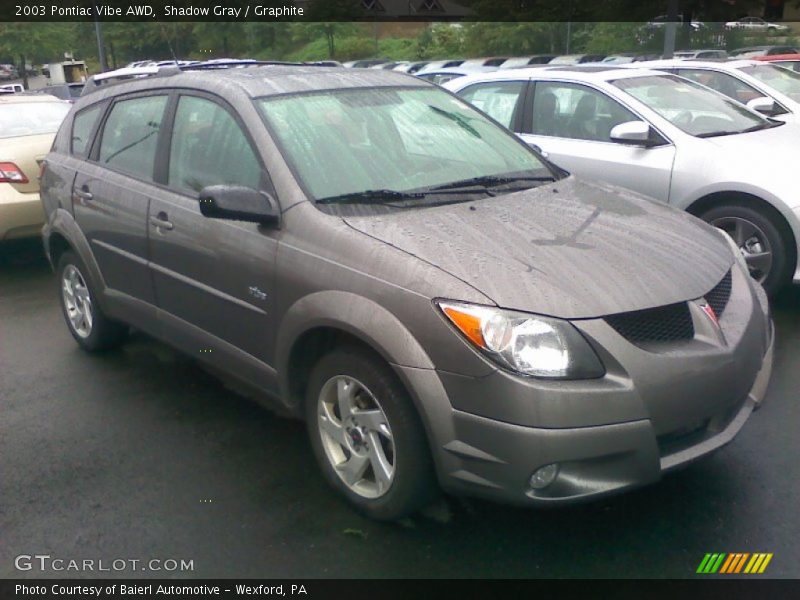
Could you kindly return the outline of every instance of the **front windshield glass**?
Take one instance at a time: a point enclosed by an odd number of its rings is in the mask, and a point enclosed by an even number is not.
[[[447,188],[451,200],[457,200],[458,183],[477,185],[498,184],[487,196],[509,191],[497,182],[528,181],[526,187],[533,187],[533,182],[553,178],[553,173],[530,151],[510,133],[495,124],[464,102],[441,90],[427,87],[408,88],[361,88],[265,98],[257,102],[274,136],[282,147],[284,155],[312,199],[325,203],[340,199],[353,202],[352,194],[361,194],[360,201],[366,204],[382,200],[378,194],[367,195],[363,192],[416,193],[415,205],[441,201],[442,192],[428,193],[433,188]],[[471,195],[460,200],[476,199]]]
[[[740,68],[741,71],[753,77],[768,86],[784,94],[795,101],[800,102],[800,74],[788,69],[774,65],[760,65],[756,66],[748,66]]]
[[[671,75],[649,76],[620,79],[612,82],[618,87],[659,114],[685,132],[698,137],[710,137],[718,135],[727,135],[771,127],[771,122],[736,102],[718,93],[696,83]]]

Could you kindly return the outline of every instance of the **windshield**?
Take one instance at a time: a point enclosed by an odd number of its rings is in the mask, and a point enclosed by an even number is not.
[[[771,127],[771,122],[736,102],[718,93],[696,83],[671,75],[639,77],[615,80],[614,84],[650,108],[685,132],[698,137],[711,137],[717,135],[727,135]]]
[[[366,88],[303,94],[262,99],[257,102],[272,132],[282,147],[284,155],[313,200],[329,200],[361,193],[359,202],[368,203],[378,200],[378,195],[362,193],[382,190],[385,196],[397,192],[426,191],[447,186],[454,196],[458,187],[451,184],[470,181],[472,185],[486,185],[486,181],[476,182],[481,178],[514,177],[518,180],[553,179],[553,174],[539,159],[513,136],[462,101],[439,89],[420,88]],[[472,195],[461,200],[475,199]]]
[[[69,110],[71,105],[61,102],[17,102],[6,104],[0,104],[0,138],[7,138],[51,133],[55,133]]]
[[[753,77],[768,86],[784,94],[795,101],[800,102],[800,74],[785,68],[774,65],[760,65],[756,66],[748,66],[739,68],[741,71]]]

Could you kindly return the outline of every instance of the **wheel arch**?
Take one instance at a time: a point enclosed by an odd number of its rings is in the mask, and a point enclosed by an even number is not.
[[[699,217],[704,213],[718,206],[729,204],[752,207],[762,211],[772,219],[782,234],[786,236],[789,241],[789,252],[790,270],[793,274],[797,268],[798,254],[798,245],[800,238],[800,227],[792,216],[792,211],[782,203],[778,204],[754,193],[735,190],[710,192],[694,200],[686,206],[685,210],[694,216]]]
[[[62,208],[58,208],[44,229],[43,240],[45,253],[52,267],[56,269],[60,258],[64,252],[71,250],[77,254],[86,268],[88,276],[97,294],[101,309],[107,310],[105,292],[107,286],[87,240],[71,213]]]
[[[332,348],[340,344],[349,344],[362,346],[389,364],[422,369],[433,369],[432,361],[416,339],[400,320],[389,311],[372,300],[348,292],[338,291],[323,291],[304,297],[291,306],[283,319],[277,336],[276,351],[276,366],[282,398],[291,409],[296,410],[301,404],[304,397],[308,373],[319,358]],[[401,381],[406,387],[410,387],[409,381]],[[424,416],[424,411],[418,406],[419,412]],[[404,379],[396,368],[400,380]]]

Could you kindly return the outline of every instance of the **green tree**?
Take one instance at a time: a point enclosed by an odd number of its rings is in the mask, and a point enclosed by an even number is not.
[[[305,23],[315,31],[324,36],[327,42],[329,58],[334,58],[336,54],[336,37],[341,35],[347,26],[354,24],[341,21],[353,21],[364,16],[364,11],[359,0],[310,0],[307,20],[316,23]]]
[[[62,61],[64,52],[71,50],[73,24],[61,23],[17,22],[13,23],[0,23],[0,55],[10,56],[17,66],[23,78],[23,85],[28,89],[28,79],[26,65],[36,62],[50,61],[57,57]]]

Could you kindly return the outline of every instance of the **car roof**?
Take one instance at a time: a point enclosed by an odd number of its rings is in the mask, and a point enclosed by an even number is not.
[[[745,47],[737,48],[730,51],[731,54],[765,50],[776,48],[788,47],[792,48],[796,46],[788,42],[787,44],[780,44],[764,45]]]
[[[473,75],[458,79],[458,86],[476,81],[506,80],[513,79],[558,79],[562,78],[590,83],[645,76],[663,76],[665,73],[652,69],[613,65],[571,65],[557,66],[541,65],[543,66],[515,69],[501,70]]]
[[[466,65],[468,66],[450,67],[442,68],[425,71],[422,75],[443,74],[453,74],[466,75],[482,73],[487,73],[496,71],[498,67],[491,67],[476,65]]]
[[[390,70],[356,69],[310,65],[258,64],[241,63],[227,68],[222,66],[202,69],[170,67],[143,69],[139,75],[135,69],[120,70],[125,79],[113,85],[106,85],[112,78],[113,72],[90,78],[82,98],[89,96],[96,98],[116,95],[120,93],[143,89],[174,87],[202,89],[219,93],[233,87],[252,97],[270,96],[283,94],[366,87],[431,85],[429,83],[407,74]]]
[[[41,93],[17,93],[15,94],[4,94],[0,95],[0,104],[28,103],[45,102],[55,102],[62,103],[62,100],[54,96]]]
[[[660,59],[662,60],[644,61],[639,63],[643,68],[656,69],[671,67],[691,67],[708,68],[726,70],[731,70],[746,66],[751,66],[761,64],[751,59],[716,60],[700,59],[692,59],[688,60],[680,59]]]
[[[800,60],[800,53],[792,53],[790,54],[768,55],[765,56],[755,57],[752,59],[761,62],[769,62],[785,60]]]

